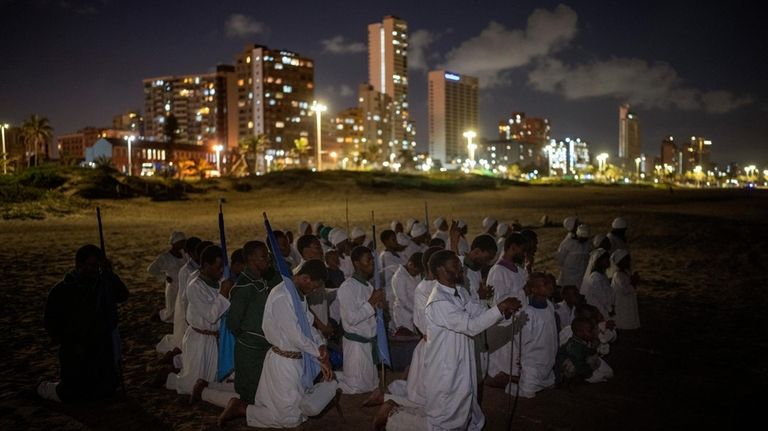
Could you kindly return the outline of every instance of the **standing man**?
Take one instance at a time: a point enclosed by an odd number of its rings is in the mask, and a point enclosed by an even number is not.
[[[112,270],[101,249],[93,245],[85,245],[76,252],[74,270],[66,274],[63,280],[54,286],[49,293],[45,308],[44,323],[46,331],[59,346],[60,382],[43,381],[37,387],[38,396],[48,400],[69,403],[108,399],[114,396],[119,384],[119,373],[115,355],[113,333],[118,326],[117,305],[128,299],[128,291],[125,285]]]
[[[167,322],[173,322],[173,317],[176,298],[179,286],[178,283],[178,273],[181,268],[187,261],[187,259],[183,252],[184,246],[186,242],[186,235],[182,232],[173,232],[170,237],[169,241],[171,249],[159,255],[148,268],[147,271],[158,280],[162,280],[165,285],[165,299],[164,308],[159,311],[159,316],[162,321]]]

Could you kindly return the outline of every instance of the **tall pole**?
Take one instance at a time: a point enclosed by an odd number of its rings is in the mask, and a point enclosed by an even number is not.
[[[5,133],[5,129],[9,127],[9,125],[7,124],[3,124],[1,125],[0,126],[0,133],[2,133],[2,142],[3,164],[3,175],[7,174],[7,159],[6,148]]]
[[[132,136],[127,136],[123,138],[127,141],[128,149],[128,176],[132,176],[132,142],[135,138],[135,136],[131,135]]]

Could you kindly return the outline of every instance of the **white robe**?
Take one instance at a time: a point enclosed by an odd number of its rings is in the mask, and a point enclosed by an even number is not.
[[[426,338],[422,338],[419,342],[414,350],[410,365],[406,383],[407,395],[407,399],[415,404],[423,406],[426,402],[426,391],[424,365],[423,361],[426,349],[427,342]],[[425,310],[428,299],[437,283],[435,280],[425,280],[419,281],[414,294],[414,308],[413,319],[414,325],[422,334],[426,335],[427,331],[427,324]]]
[[[181,267],[178,273],[178,290],[174,306],[173,321],[173,333],[165,336],[158,344],[156,348],[161,354],[176,348],[181,348],[183,338],[187,328],[186,313],[188,302],[186,295],[186,291],[189,284],[199,274],[199,267],[194,261],[190,260]]]
[[[350,255],[345,255],[340,257],[340,264],[339,269],[341,269],[344,274],[345,278],[351,277],[354,273],[354,266]]]
[[[470,249],[468,241],[462,236],[458,240],[457,254],[459,257],[463,257],[469,253]],[[452,243],[450,237],[446,242],[446,250],[452,250]]]
[[[302,385],[303,365],[302,360],[285,358],[270,350],[266,355],[254,403],[248,406],[246,410],[247,424],[252,427],[269,428],[295,428],[308,418],[302,414],[300,407],[301,400],[306,396]],[[281,350],[319,357],[319,347],[325,344],[321,334],[312,326],[313,316],[308,310],[306,302],[302,301],[301,306],[310,324],[312,337],[308,338],[303,333],[299,325],[292,299],[285,284],[281,283],[270,291],[265,307],[262,328],[267,341]]]
[[[527,315],[527,321],[523,327],[520,334],[516,334],[514,340],[514,367],[512,372],[519,375],[520,396],[526,398],[533,398],[537,392],[555,385],[555,376],[553,371],[559,344],[558,334],[554,314],[554,307],[551,302],[547,301],[547,307],[540,309],[527,304],[522,311]],[[517,390],[515,383],[510,383],[507,387],[506,391],[513,394]]]
[[[392,277],[392,291],[394,300],[392,304],[392,312],[395,328],[403,327],[412,331],[414,330],[413,321],[413,313],[415,289],[421,279],[421,276],[411,276],[405,267],[401,265]]]
[[[512,352],[511,332],[509,327],[512,323],[512,318],[501,321],[488,330],[487,335],[489,350],[488,376],[494,377],[501,373],[510,374],[510,356]],[[496,264],[490,270],[486,285],[494,287],[494,303],[497,304],[509,297],[517,298],[522,305],[527,303],[524,287],[527,280],[527,273],[518,264],[516,267],[518,271],[514,272],[502,265]]]
[[[561,243],[557,251],[556,257],[560,270],[557,282],[559,286],[566,286],[571,285],[579,287],[581,283],[588,264],[591,245],[589,241],[582,242],[568,235]]]
[[[198,378],[211,382],[215,380],[217,371],[218,353],[217,336],[201,334],[192,328],[208,331],[218,331],[221,317],[228,309],[230,305],[229,300],[220,294],[218,289],[212,288],[197,275],[189,284],[186,291],[186,295],[189,301],[186,316],[188,324],[182,343],[182,356],[183,368],[178,375],[170,374],[166,386],[170,389],[175,389],[180,394],[190,394]],[[175,385],[171,380],[171,375],[176,378]]]
[[[166,322],[172,322],[173,318],[176,298],[179,286],[178,279],[179,270],[183,267],[188,260],[183,256],[178,258],[167,251],[158,256],[149,266],[147,270],[150,274],[160,281],[165,282],[165,305],[163,309],[158,312],[161,319]],[[171,282],[167,282],[167,278],[171,278]]]
[[[473,338],[501,319],[502,315],[496,307],[488,308],[472,300],[464,289],[460,288],[455,289],[436,283],[428,301],[425,313],[427,322],[427,343],[424,358],[424,380],[426,384],[426,402],[425,409],[429,430],[481,430],[486,420],[477,400],[478,385],[475,358],[475,343]]]
[[[612,320],[611,316],[614,300],[614,295],[610,280],[602,273],[598,271],[593,271],[587,279],[586,290],[584,294],[587,303],[596,307],[600,312],[605,320]]]
[[[610,351],[610,344],[616,340],[617,334],[615,330],[607,328],[605,320],[598,323],[598,339],[599,343],[597,350],[600,355],[607,355]],[[573,336],[572,327],[571,325],[567,326],[564,326],[559,333],[559,344],[562,346]]]
[[[570,325],[573,319],[574,315],[575,307],[570,307],[564,300],[555,304],[555,311],[559,319],[560,325],[560,329]]]
[[[610,232],[605,236],[609,239],[611,246],[611,253],[616,251],[620,249],[629,250],[627,242]]]
[[[458,256],[463,265],[464,273],[464,286],[468,291],[472,300],[488,307],[487,300],[481,300],[479,294],[479,290],[482,279],[481,271],[472,270],[464,264],[466,256]],[[478,380],[482,379],[488,371],[489,359],[489,353],[487,347],[487,333],[484,331],[475,337],[476,349],[476,359],[478,362]]]
[[[368,301],[373,291],[373,287],[369,282],[364,284],[351,276],[338,288],[337,299],[339,301],[342,325],[345,331],[367,338],[376,337],[376,324],[375,311]],[[345,394],[354,394],[370,392],[378,387],[379,381],[377,370],[372,358],[372,348],[376,348],[375,343],[362,343],[343,338],[343,373],[337,373],[340,387]]]
[[[432,236],[433,239],[436,238],[443,240],[447,246],[450,241],[450,235],[449,231],[447,231],[437,230]]]
[[[614,295],[615,313],[614,319],[617,329],[623,329],[628,330],[640,328],[640,322],[638,308],[636,291],[631,282],[630,276],[624,271],[619,270],[614,273],[611,284]]]

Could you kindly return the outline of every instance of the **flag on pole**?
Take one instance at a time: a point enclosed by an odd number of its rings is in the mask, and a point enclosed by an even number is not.
[[[376,340],[380,361],[384,364],[391,367],[391,363],[386,326],[384,321],[383,310],[380,308],[376,308]],[[377,255],[376,250],[376,231],[375,224],[372,224],[373,248],[374,274],[374,289],[381,289],[381,278],[379,272]]]
[[[235,338],[232,332],[228,329],[227,323],[228,311],[223,314],[220,320],[218,345],[219,347],[217,369],[217,381],[221,382],[229,376],[234,370],[234,358]],[[220,244],[222,251],[222,259],[224,266],[224,280],[229,279],[230,272],[226,242],[226,236],[224,222],[224,217],[222,209],[222,205],[220,202],[219,209],[218,219],[220,238]]]
[[[292,301],[299,325],[305,337],[312,338],[312,334],[310,325],[300,299],[297,289],[292,280],[292,274],[282,255],[279,252],[279,246],[273,232],[266,213],[264,213],[264,220],[267,237],[276,265]],[[312,387],[315,378],[321,370],[319,362],[316,357],[306,354],[302,354],[303,367],[302,386],[306,390]]]

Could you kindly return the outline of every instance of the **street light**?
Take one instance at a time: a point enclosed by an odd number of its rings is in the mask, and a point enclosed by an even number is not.
[[[322,170],[321,145],[321,118],[322,112],[326,111],[327,107],[324,105],[314,101],[312,107],[311,105],[311,110],[315,112],[316,116],[317,139],[316,150],[316,164],[318,172]]]
[[[477,136],[475,131],[471,130],[463,132],[463,135],[468,141],[467,147],[468,149],[470,161],[470,166],[474,168],[475,162],[475,151],[478,146],[471,141]]]
[[[218,170],[220,175],[221,173],[221,165],[220,160],[221,162],[220,156],[222,149],[223,151],[223,146],[220,144],[218,144],[213,147],[216,153],[216,158],[217,172]]]
[[[640,176],[640,167],[642,160],[640,157],[636,157],[635,160],[637,172],[637,178],[641,177]]]
[[[3,175],[7,174],[7,158],[6,149],[5,134],[5,130],[9,128],[9,124],[0,124],[0,131],[2,135],[2,142],[3,164]]]
[[[266,173],[269,173],[270,169],[270,165],[272,160],[273,160],[273,156],[269,154],[268,154],[264,157],[266,161]]]
[[[124,136],[123,139],[127,141],[128,149],[128,176],[132,176],[132,143],[135,139],[136,138],[133,134],[128,136]]]

